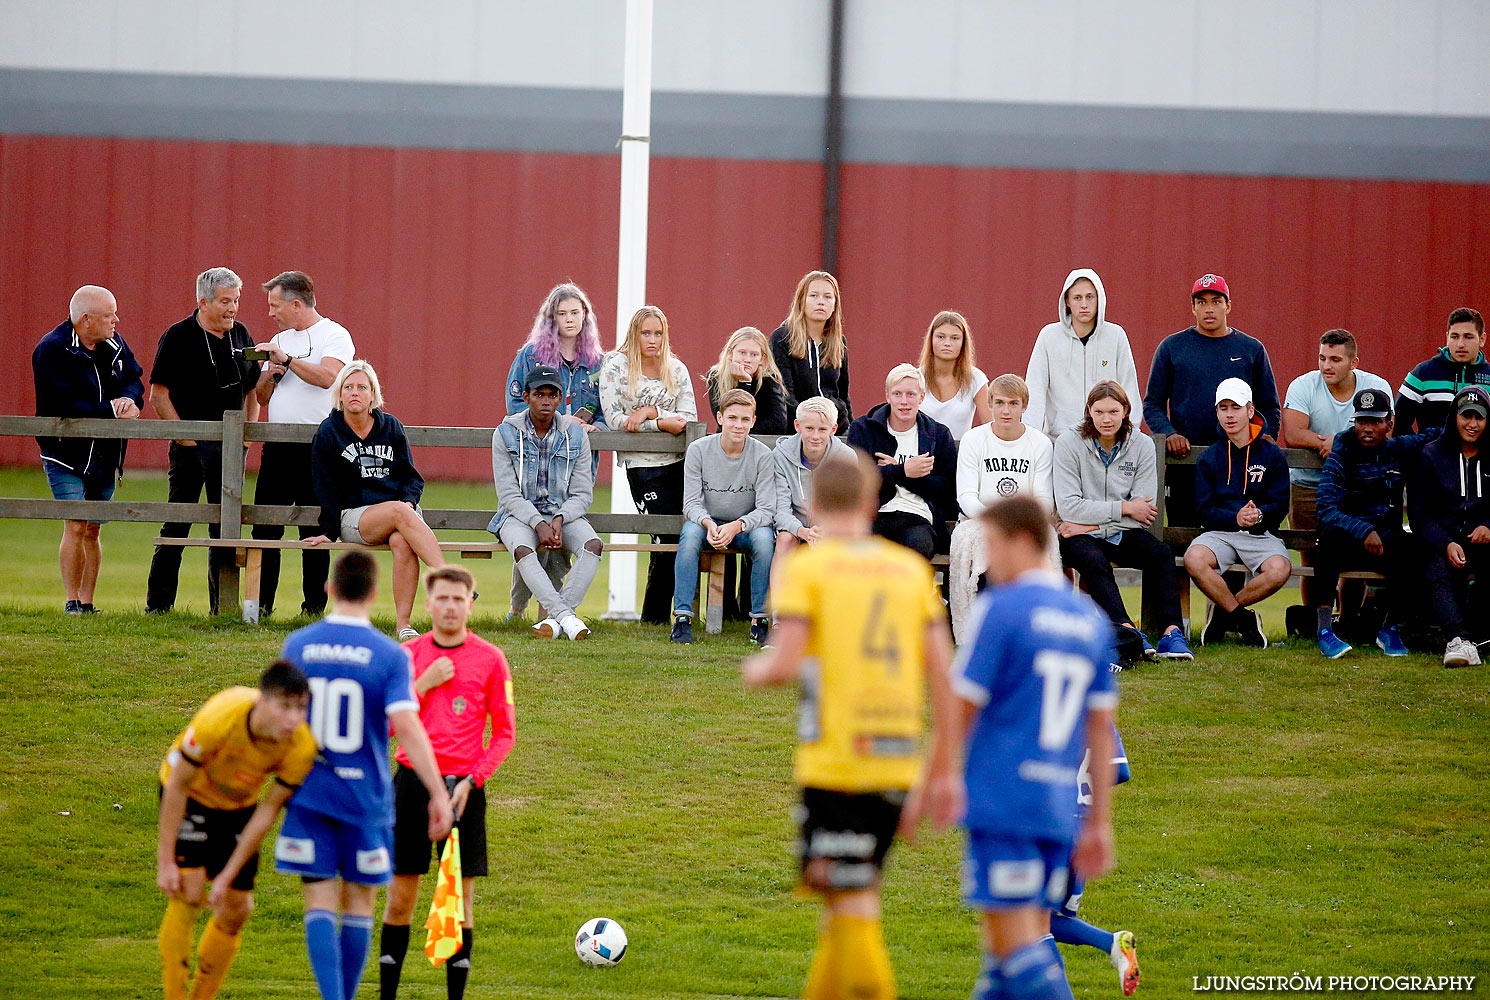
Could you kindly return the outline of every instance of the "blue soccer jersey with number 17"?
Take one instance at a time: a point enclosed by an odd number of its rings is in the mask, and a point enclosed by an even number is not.
[[[387,754],[389,715],[404,709],[419,710],[411,686],[412,672],[408,652],[365,620],[328,614],[323,620],[294,632],[286,639],[282,655],[308,674],[311,692],[309,722],[319,752],[310,773],[292,799],[293,805],[355,824],[392,822],[391,783]]]
[[[973,610],[972,642],[963,645],[953,669],[953,688],[961,698],[979,707],[968,738],[965,769],[967,796],[966,826],[973,831],[1066,841],[1073,840],[1077,831],[1072,799],[1086,745],[1086,711],[1115,708],[1118,693],[1109,667],[1114,658],[1114,634],[1108,619],[1088,597],[1073,592],[1065,579],[1047,571],[1035,571],[981,594]]]

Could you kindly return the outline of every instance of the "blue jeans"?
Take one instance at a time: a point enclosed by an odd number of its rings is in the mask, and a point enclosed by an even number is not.
[[[689,521],[684,524],[679,540],[674,569],[675,580],[673,606],[675,615],[692,618],[694,614],[693,601],[698,585],[700,568],[700,553],[706,542],[706,530],[702,525]],[[750,581],[751,617],[765,617],[769,587],[771,562],[775,545],[775,530],[770,524],[736,536],[730,550],[749,552],[753,562]]]

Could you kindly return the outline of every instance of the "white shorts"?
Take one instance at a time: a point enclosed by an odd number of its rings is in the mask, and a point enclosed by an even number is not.
[[[359,544],[370,544],[361,535],[357,529],[362,516],[372,505],[365,505],[342,511],[341,516],[341,537],[343,541]],[[414,511],[422,518],[422,508],[415,504]]]
[[[1242,531],[1205,531],[1190,544],[1207,547],[1216,557],[1219,568],[1223,570],[1235,563],[1240,563],[1253,572],[1258,572],[1265,561],[1275,555],[1288,559],[1288,552],[1282,540],[1272,533],[1255,534]]]

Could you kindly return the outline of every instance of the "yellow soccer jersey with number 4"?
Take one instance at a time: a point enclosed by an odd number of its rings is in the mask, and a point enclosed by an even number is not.
[[[923,724],[925,642],[928,626],[945,617],[930,565],[914,552],[880,538],[830,538],[795,550],[784,560],[773,588],[773,606],[779,620],[804,620],[810,629],[804,668],[794,778],[802,786],[853,793],[911,788],[919,775]]]
[[[300,786],[314,762],[316,747],[307,723],[297,727],[289,740],[276,744],[255,739],[249,731],[248,714],[260,697],[257,688],[236,687],[223,690],[208,700],[197,713],[188,727],[176,738],[161,767],[159,777],[164,785],[177,761],[184,759],[200,768],[187,785],[185,794],[208,808],[224,810],[244,809],[256,805],[263,785],[270,774],[289,788]]]

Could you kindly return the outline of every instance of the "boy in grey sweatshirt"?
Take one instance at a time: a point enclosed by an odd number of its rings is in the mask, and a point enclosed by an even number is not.
[[[698,584],[700,555],[705,541],[716,551],[748,551],[752,557],[751,584],[751,640],[762,644],[769,631],[766,604],[775,539],[774,522],[776,511],[775,473],[771,450],[748,435],[755,422],[755,399],[747,392],[736,389],[722,395],[719,411],[720,433],[700,439],[689,446],[684,459],[684,522],[675,559],[674,620],[672,642],[692,643],[693,602]]]

